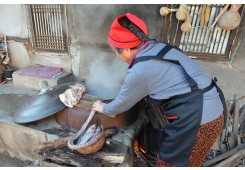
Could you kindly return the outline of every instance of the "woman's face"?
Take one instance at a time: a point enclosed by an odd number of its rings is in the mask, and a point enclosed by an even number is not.
[[[131,61],[135,53],[135,50],[127,49],[122,49],[122,53],[118,53],[117,51],[114,51],[119,58],[123,61],[129,64],[130,64]]]

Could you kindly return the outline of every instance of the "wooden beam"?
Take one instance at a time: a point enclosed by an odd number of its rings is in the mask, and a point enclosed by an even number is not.
[[[235,166],[240,159],[245,155],[245,148],[242,149],[238,152],[229,157],[216,165],[214,166],[217,167],[225,167],[229,166],[227,167]]]
[[[210,160],[207,160],[205,163],[204,161],[204,166],[208,166],[218,162],[225,159],[226,158],[238,152],[245,147],[245,144],[242,144],[238,146],[233,149],[232,149],[229,151],[225,152],[222,154]]]

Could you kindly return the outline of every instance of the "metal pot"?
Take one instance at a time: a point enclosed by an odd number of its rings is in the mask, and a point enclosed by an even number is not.
[[[71,131],[76,132],[80,129],[88,117],[92,108],[93,103],[98,100],[102,99],[86,94],[83,95],[78,104],[71,108],[66,107],[59,99],[59,94],[63,93],[66,89],[71,88],[69,87],[77,82],[68,82],[70,83],[65,83],[52,87],[52,90],[45,94],[38,96],[34,96],[17,110],[14,115],[14,122],[19,124],[24,123],[28,123],[43,119],[49,116],[53,115],[58,123],[65,128]],[[100,117],[100,121],[104,128],[105,129],[114,127],[119,128],[123,128],[128,126],[132,124],[137,118],[139,114],[138,110],[139,108],[138,104],[137,104],[127,111],[118,115],[114,118],[106,116],[107,115],[98,114],[91,120],[89,125],[96,123],[96,116],[99,115]],[[109,102],[108,100],[103,102]]]
[[[97,97],[86,94],[84,94],[78,104],[72,108],[66,108],[58,112],[54,115],[57,122],[63,126],[65,128],[71,131],[76,132],[80,129],[88,117],[92,109],[92,106],[95,101],[100,100]],[[137,118],[139,114],[138,110],[139,108],[138,104],[137,104],[127,111],[119,114],[114,118],[101,114],[97,114],[97,116],[100,116],[100,123],[103,125],[104,129],[115,127],[119,129],[126,127],[132,124]],[[96,117],[95,115],[91,121],[90,121],[89,125],[95,124],[96,122]],[[111,100],[106,100],[108,101],[104,101],[104,102],[108,102]]]
[[[4,73],[4,77],[8,80],[11,80],[12,79],[12,75],[14,71],[19,70],[15,67],[5,66],[3,69]]]

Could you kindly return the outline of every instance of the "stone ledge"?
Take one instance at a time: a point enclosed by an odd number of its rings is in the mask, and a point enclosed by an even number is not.
[[[24,161],[27,160],[34,161],[38,160],[39,156],[39,155],[34,152],[33,153],[33,149],[38,143],[42,142],[46,142],[52,140],[57,139],[60,137],[58,135],[54,135],[46,133],[42,131],[30,128],[20,125],[12,123],[1,118],[0,123],[0,128],[3,129],[7,129],[4,131],[0,131],[0,153],[4,153],[2,152],[8,153],[8,156],[19,159]]]
[[[12,76],[13,78],[13,83],[15,87],[20,87],[27,88],[33,90],[40,91],[39,84],[40,81],[42,80],[46,80],[51,88],[52,85],[53,86],[67,82],[71,82],[75,80],[74,76],[70,73],[65,72],[59,75],[54,78],[50,79],[46,78],[42,78],[33,76],[19,74],[17,73],[21,70],[18,70],[14,72]]]

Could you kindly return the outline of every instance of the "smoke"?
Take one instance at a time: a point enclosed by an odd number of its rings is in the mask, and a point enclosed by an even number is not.
[[[89,77],[86,81],[85,86],[86,84],[88,94],[94,95],[99,97],[105,100],[112,99],[114,99],[117,95],[120,89],[126,72],[127,66],[127,64],[120,60],[116,57],[111,58],[107,56],[109,55],[105,53],[101,53],[96,56],[96,60],[93,60],[89,66]]]

